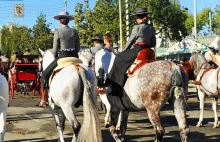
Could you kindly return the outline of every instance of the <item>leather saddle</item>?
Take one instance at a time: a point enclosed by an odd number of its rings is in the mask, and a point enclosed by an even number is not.
[[[128,76],[133,76],[136,71],[146,64],[151,62],[155,61],[155,52],[150,48],[146,48],[142,50],[138,53],[136,60],[135,59],[134,63],[131,64],[127,71]]]

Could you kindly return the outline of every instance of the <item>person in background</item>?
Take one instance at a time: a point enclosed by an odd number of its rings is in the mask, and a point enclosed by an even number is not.
[[[104,48],[104,44],[103,46],[104,41],[102,37],[98,35],[94,36],[91,40],[92,44],[93,42],[94,47],[90,47],[92,48],[90,49],[93,56],[95,56],[95,55],[99,50]]]
[[[104,36],[104,40],[105,48],[111,50],[113,50],[112,43],[112,37],[109,31],[107,31]]]
[[[31,55],[30,50],[29,48],[26,48],[24,54],[22,55]],[[30,63],[31,62],[28,58],[24,58],[24,62],[26,63]]]
[[[26,48],[24,54],[25,55],[31,55],[30,50],[29,48]]]
[[[120,45],[119,47],[119,44],[115,43],[113,44],[114,52],[118,54],[120,53],[118,49],[119,49]]]
[[[10,62],[10,68],[13,68],[15,63],[17,60],[18,51],[14,50],[16,51],[13,51],[13,55],[11,56],[10,60],[11,64]]]
[[[95,59],[95,54],[100,50],[104,48],[104,44],[103,46],[104,41],[102,37],[98,35],[94,36],[91,40],[91,41],[93,44],[95,46],[90,48],[90,52],[91,54],[87,56],[90,56],[86,58],[92,59],[90,65],[93,70],[94,70],[95,66],[95,62],[94,57]]]

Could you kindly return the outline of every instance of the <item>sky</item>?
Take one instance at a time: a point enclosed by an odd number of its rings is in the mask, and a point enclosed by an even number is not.
[[[27,26],[30,28],[34,25],[36,24],[37,16],[40,16],[39,15],[41,11],[48,16],[46,18],[48,23],[52,23],[50,28],[59,28],[58,21],[54,20],[53,17],[59,13],[59,12],[64,10],[64,0],[0,0],[0,26],[8,23],[9,22],[13,22],[18,23],[18,24]],[[204,8],[209,7],[213,9],[214,9],[217,4],[219,4],[220,6],[220,0],[196,0],[197,2],[197,12],[199,12]],[[16,4],[24,4],[24,17],[22,18],[14,18],[14,12],[13,5]],[[77,3],[84,3],[84,0],[67,0],[67,10],[70,14],[74,14],[74,7],[75,7]],[[181,5],[188,8],[189,12],[193,14],[194,8],[194,0],[179,0]],[[93,8],[95,4],[96,0],[88,0],[89,2],[90,7]],[[73,27],[73,22],[71,21],[69,25]]]

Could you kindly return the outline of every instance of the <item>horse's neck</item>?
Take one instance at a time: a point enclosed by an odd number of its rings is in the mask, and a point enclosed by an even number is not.
[[[45,70],[55,59],[55,58],[52,53],[53,52],[48,51],[46,52],[45,53],[45,54],[43,58],[43,64],[42,67],[43,65],[43,70]]]

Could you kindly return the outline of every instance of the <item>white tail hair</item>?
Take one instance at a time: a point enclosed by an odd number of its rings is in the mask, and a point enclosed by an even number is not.
[[[89,85],[87,79],[86,74],[84,69],[79,68],[80,75],[84,86],[83,100],[83,104],[84,118],[83,123],[78,135],[77,142],[102,142],[101,129],[99,120],[98,111],[94,97],[92,93],[94,93],[95,92],[91,90],[91,85]]]

